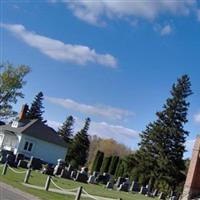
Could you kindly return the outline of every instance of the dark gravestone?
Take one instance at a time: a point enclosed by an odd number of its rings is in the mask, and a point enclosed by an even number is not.
[[[9,154],[13,155],[13,152],[11,151],[5,150],[1,150],[0,155],[0,163],[3,163],[3,165],[6,161],[6,156]]]
[[[62,178],[70,179],[70,172],[66,169],[62,169],[60,176]]]
[[[32,156],[28,164],[28,168],[30,169],[30,168],[34,170],[41,170],[42,168],[42,161],[38,158],[36,158]]]
[[[142,186],[139,193],[141,194],[145,194],[144,195],[148,192],[148,189],[146,187]]]
[[[95,181],[95,176],[94,175],[90,175],[87,182],[93,184],[97,183]]]
[[[58,159],[57,164],[54,169],[54,170],[53,174],[56,175],[60,175],[62,170],[65,169],[65,164],[64,160],[60,159]]]
[[[130,187],[130,182],[128,178],[124,179],[127,180],[121,184],[118,189],[119,191],[123,191],[128,192]]]
[[[137,181],[133,181],[130,188],[130,191],[139,192],[140,190],[139,185]]]
[[[158,199],[162,200],[165,199],[165,196],[163,192],[162,191],[159,195]]]
[[[75,170],[74,169],[71,173],[70,177],[73,179],[75,179],[77,175],[77,171]]]
[[[108,183],[107,181],[106,188],[109,189],[113,189],[113,183],[109,181]]]
[[[18,153],[16,154],[15,163],[16,161],[17,165],[20,160],[24,160],[25,157],[24,154]]]
[[[73,169],[73,168],[69,163],[69,167],[68,165],[67,169],[71,174],[71,172]]]
[[[22,160],[21,159],[18,163],[17,167],[19,167],[27,169],[28,167],[28,161]]]
[[[80,182],[87,183],[88,178],[87,174],[79,172],[78,171],[76,178],[73,180]]]
[[[100,172],[94,171],[93,174],[94,177],[95,175],[95,178],[98,177],[99,173]]]
[[[6,161],[8,165],[12,167],[16,167],[15,162],[15,155],[11,154],[8,154],[6,157]]]
[[[152,197],[156,197],[158,194],[158,189],[155,189],[152,194]]]
[[[118,177],[116,184],[116,187],[119,187],[122,183],[126,181],[126,179],[122,177]]]
[[[50,175],[52,176],[54,171],[54,169],[53,165],[49,164],[47,164],[47,165],[43,167],[42,172],[43,174]]]
[[[110,178],[110,174],[104,172],[103,174],[103,178],[102,182],[103,184],[107,184],[108,181],[109,183]]]

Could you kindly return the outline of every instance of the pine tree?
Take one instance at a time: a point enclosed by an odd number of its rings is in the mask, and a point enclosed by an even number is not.
[[[30,108],[27,114],[27,118],[30,119],[40,119],[38,120],[43,121],[43,119],[42,115],[44,112],[43,108],[44,110],[44,108],[42,104],[43,99],[44,97],[43,98],[43,93],[41,92],[39,92],[35,97],[33,102],[32,103]]]
[[[71,146],[69,150],[68,157],[72,166],[76,167],[83,166],[84,166],[87,160],[90,143],[88,133],[88,131],[90,123],[90,118],[87,118],[84,125],[83,129],[80,130],[75,136],[72,142]]]
[[[104,153],[100,151],[97,151],[96,156],[94,160],[92,168],[92,173],[94,171],[98,171],[99,172],[103,162],[104,157]]]
[[[74,118],[72,116],[68,116],[70,117],[67,117],[65,121],[62,125],[61,128],[58,129],[58,134],[63,137],[63,139],[67,142],[65,143],[70,144],[72,141],[73,132]]]
[[[184,75],[176,81],[178,82],[172,86],[171,95],[167,100],[163,107],[162,111],[156,113],[157,119],[155,122],[151,123],[147,126],[146,130],[142,132],[141,137],[140,148],[136,155],[138,163],[137,169],[144,172],[146,177],[149,177],[151,185],[153,185],[155,179],[166,182],[173,191],[175,187],[180,181],[180,176],[182,180],[181,170],[184,170],[184,166],[183,153],[185,152],[185,148],[184,144],[186,140],[186,136],[190,133],[184,130],[184,125],[187,121],[187,113],[189,104],[185,99],[192,94],[190,81],[188,75]]]

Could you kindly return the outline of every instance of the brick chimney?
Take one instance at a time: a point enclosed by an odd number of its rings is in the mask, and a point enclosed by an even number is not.
[[[26,119],[26,115],[28,110],[28,106],[29,105],[25,104],[24,105],[23,104],[20,112],[19,115],[19,121],[25,120]]]

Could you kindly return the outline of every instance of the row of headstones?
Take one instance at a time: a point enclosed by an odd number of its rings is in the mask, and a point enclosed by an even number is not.
[[[36,170],[41,170],[42,168],[42,164],[43,164],[42,160],[38,159],[40,158],[31,157],[29,160],[25,159],[25,158],[24,154],[19,153],[15,155],[12,153],[7,151],[2,153],[0,162],[3,163],[7,163],[9,166],[14,167],[20,167],[28,169],[29,168]]]
[[[110,181],[106,184],[106,188],[109,189],[113,189],[115,186],[119,191],[132,192],[139,192],[141,194],[152,197],[157,197],[158,195],[158,199],[165,199],[165,194],[162,192],[159,193],[157,189],[151,192],[148,185],[140,187],[137,181],[134,181],[131,183],[128,178],[119,177],[117,180],[118,181],[114,184]],[[170,198],[170,200],[175,200],[179,199],[177,197],[172,195]]]
[[[137,181],[130,182],[128,178],[119,177],[114,185],[112,181],[110,181],[112,177],[107,173],[103,173],[103,175],[99,174],[99,172],[94,171],[93,174],[89,175],[88,173],[88,169],[85,167],[82,168],[81,171],[74,170],[71,166],[65,167],[65,162],[60,159],[54,169],[48,168],[50,169],[46,171],[46,174],[51,175],[58,175],[58,176],[63,178],[72,179],[76,181],[93,184],[101,183],[106,184],[106,188],[109,189],[113,189],[115,185],[115,187],[120,191],[131,192],[138,192],[141,194],[148,196],[154,197],[158,196],[159,199],[164,199],[164,193],[160,192],[159,194],[157,189],[156,189],[152,192],[149,191],[149,189],[148,185],[140,187]],[[175,196],[170,199],[172,200],[176,200]]]

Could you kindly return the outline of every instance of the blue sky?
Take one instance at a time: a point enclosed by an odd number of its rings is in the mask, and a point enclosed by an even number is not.
[[[190,133],[186,143],[188,151],[185,156],[190,156],[193,142],[200,129],[200,86],[199,81],[200,67],[200,42],[199,38],[200,32],[200,6],[198,1],[193,0],[171,1],[166,0],[152,1],[72,1],[53,0],[49,1],[8,1],[1,0],[1,22],[0,27],[1,37],[0,46],[1,62],[9,61],[15,64],[28,64],[33,71],[26,77],[27,83],[23,90],[25,97],[15,105],[16,111],[20,109],[21,104],[26,103],[30,104],[36,94],[41,90],[45,96],[44,104],[45,108],[44,116],[48,121],[49,125],[56,127],[60,125],[68,115],[73,115],[76,119],[76,126],[75,131],[81,127],[85,118],[89,116],[92,120],[90,134],[97,134],[98,136],[115,139],[136,150],[139,139],[138,133],[142,131],[148,123],[156,119],[155,112],[161,110],[165,100],[169,97],[172,84],[182,75],[186,73],[191,77],[193,94],[189,99],[191,104],[188,117],[189,121],[185,127]]]

